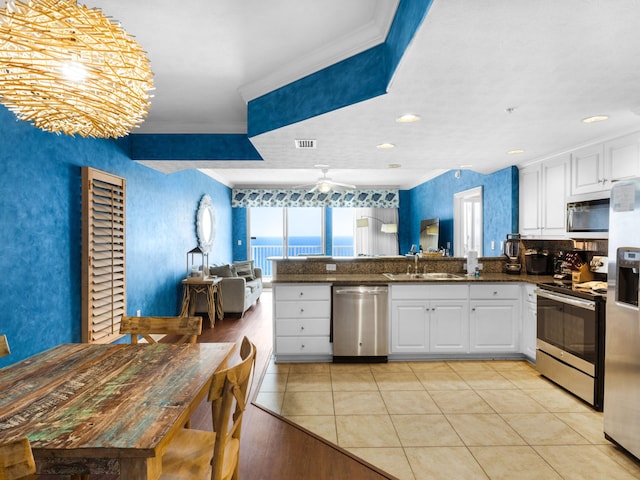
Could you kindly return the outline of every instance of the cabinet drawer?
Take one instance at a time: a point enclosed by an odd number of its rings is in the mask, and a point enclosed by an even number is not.
[[[294,354],[298,355],[302,354],[317,355],[321,354],[326,355],[332,355],[332,347],[328,336],[314,337],[298,336],[300,337],[276,337],[276,355],[287,355]]]
[[[504,284],[474,284],[470,285],[470,298],[475,299],[491,300],[494,299],[516,299],[520,298],[520,286],[517,284],[511,284],[508,283]]]
[[[274,287],[275,301],[284,300],[330,300],[330,287],[328,284],[318,285],[294,284],[296,285],[278,285]]]
[[[298,336],[302,335],[309,336],[313,336],[317,335],[322,336],[328,336],[330,332],[330,318],[320,318],[318,319],[278,319],[276,322],[276,336]]]
[[[277,320],[284,318],[330,318],[331,304],[329,300],[321,301],[306,301],[287,302],[277,301],[275,305],[275,315]]]
[[[408,299],[413,300],[436,299],[468,299],[468,284],[463,285],[452,283],[440,284],[427,283],[418,285],[391,285],[391,300],[403,300]]]

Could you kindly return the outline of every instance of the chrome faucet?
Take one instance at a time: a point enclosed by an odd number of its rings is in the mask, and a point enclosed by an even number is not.
[[[418,264],[419,258],[418,254],[415,254],[414,257],[414,264],[415,264],[414,268],[414,272],[417,276],[418,272]]]

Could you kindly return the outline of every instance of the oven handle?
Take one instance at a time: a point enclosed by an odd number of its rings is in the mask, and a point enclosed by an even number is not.
[[[594,301],[585,300],[560,294],[548,292],[548,291],[537,288],[535,292],[538,296],[542,297],[563,303],[572,305],[581,308],[590,310],[595,312],[596,306]]]

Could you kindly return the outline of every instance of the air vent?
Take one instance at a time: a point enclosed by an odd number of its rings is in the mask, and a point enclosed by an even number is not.
[[[296,139],[295,142],[296,149],[315,149],[316,147],[316,140],[314,139]]]

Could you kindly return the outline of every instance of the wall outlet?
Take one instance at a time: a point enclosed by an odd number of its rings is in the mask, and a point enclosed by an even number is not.
[[[329,271],[336,271],[336,264],[326,264],[326,270]]]
[[[139,308],[136,312],[136,316],[139,317],[141,316],[141,311]]]
[[[493,239],[491,242],[491,250],[495,250],[495,242]]]
[[[242,244],[242,240],[238,240],[237,242],[238,246],[241,246]]]

